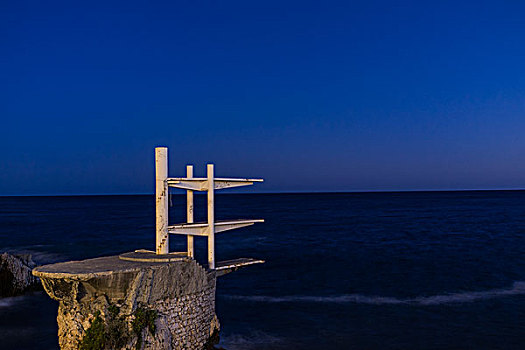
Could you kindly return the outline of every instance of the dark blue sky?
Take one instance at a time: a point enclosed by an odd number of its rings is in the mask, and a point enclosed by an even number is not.
[[[197,176],[204,174],[205,162],[215,162],[218,176],[263,176],[267,182],[252,189],[260,191],[326,191],[525,188],[525,1],[437,1],[432,4],[419,1],[308,2],[262,1],[106,2],[4,1],[0,3],[0,195],[99,193],[147,193],[153,191],[153,148],[157,145],[169,146],[171,176],[183,175],[185,163],[195,163]]]

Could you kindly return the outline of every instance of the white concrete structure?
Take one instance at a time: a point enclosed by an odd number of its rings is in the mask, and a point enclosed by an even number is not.
[[[187,235],[187,254],[189,258],[194,258],[194,236],[206,236],[208,240],[208,261],[209,269],[215,269],[215,233],[221,232],[252,225],[257,222],[265,222],[261,219],[255,220],[237,220],[215,221],[214,198],[215,190],[220,189],[250,185],[256,182],[262,182],[262,179],[214,178],[214,164],[207,164],[207,178],[193,178],[193,165],[187,165],[185,178],[169,178],[167,174],[168,165],[167,148],[158,146],[155,150],[156,158],[156,216],[156,254],[169,254],[169,241],[168,234],[180,234]],[[178,188],[187,190],[187,223],[168,225],[168,187]],[[193,198],[194,191],[207,191],[207,223],[194,223],[193,218],[194,209]],[[247,264],[246,260],[241,264]]]
[[[194,217],[193,213],[194,209],[193,194],[193,190],[187,190],[187,223],[194,223]],[[187,235],[187,249],[188,257],[194,258],[194,244],[193,235]],[[187,168],[187,173],[186,177],[189,179],[193,178],[193,165],[187,165],[186,170]]]
[[[168,187],[167,183],[168,171],[168,149],[165,147],[157,147],[155,151],[156,187],[156,254],[167,254],[169,250],[168,223]]]

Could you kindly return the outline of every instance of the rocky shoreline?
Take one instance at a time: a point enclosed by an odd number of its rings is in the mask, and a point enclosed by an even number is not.
[[[31,254],[12,254],[5,252],[0,255],[0,297],[10,297],[20,295],[31,291],[42,290],[42,286],[39,279],[32,274],[32,270],[37,266],[32,259]]]

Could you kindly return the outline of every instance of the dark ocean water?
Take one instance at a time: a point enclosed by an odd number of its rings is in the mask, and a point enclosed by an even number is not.
[[[264,218],[266,223],[220,234],[216,237],[218,261],[239,257],[265,258],[266,264],[250,267],[220,278],[217,293],[217,313],[222,324],[221,343],[227,350],[246,349],[525,349],[525,191],[492,191],[488,192],[429,192],[409,193],[216,195],[216,218]],[[38,263],[47,263],[120,253],[139,248],[154,249],[154,204],[152,196],[86,196],[82,197],[44,197],[0,198],[0,251],[31,252]],[[56,320],[57,304],[41,292],[16,298],[0,299],[0,349],[58,349]],[[182,222],[185,211],[184,196],[174,196],[170,222]],[[196,219],[205,219],[205,198],[197,196]],[[171,250],[184,250],[185,237],[172,236]],[[205,240],[196,238],[198,261],[205,259]]]

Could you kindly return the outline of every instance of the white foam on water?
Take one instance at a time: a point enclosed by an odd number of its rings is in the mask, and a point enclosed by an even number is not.
[[[37,265],[41,265],[53,263],[67,260],[67,257],[63,256],[59,254],[40,250],[34,248],[46,247],[48,245],[36,245],[32,246],[27,246],[8,249],[1,252],[6,252],[12,254],[27,254],[31,255],[32,259]]]
[[[525,294],[525,282],[519,281],[513,283],[512,288],[502,289],[494,289],[483,291],[471,292],[455,293],[443,295],[438,295],[427,297],[422,297],[409,300],[412,302],[421,305],[436,305],[452,303],[459,303],[472,302],[480,300],[490,299],[508,296],[519,295]]]
[[[224,297],[231,299],[247,301],[271,303],[298,302],[329,303],[350,303],[380,305],[394,305],[398,304],[405,305],[439,305],[457,303],[464,303],[509,296],[525,294],[525,282],[519,281],[513,283],[512,288],[502,289],[493,289],[482,291],[465,292],[445,294],[430,296],[424,296],[412,298],[400,298],[377,296],[369,296],[358,294],[352,294],[333,296],[284,296],[280,297],[264,296],[255,296],[225,295]]]
[[[0,298],[0,309],[10,307],[18,303],[24,299],[25,299],[25,296],[17,296],[15,297],[10,297]]]

